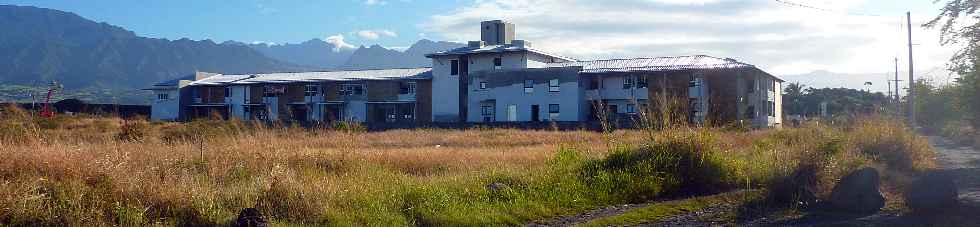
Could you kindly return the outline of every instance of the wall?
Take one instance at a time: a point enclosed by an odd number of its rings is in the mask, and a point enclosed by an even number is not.
[[[484,122],[481,109],[483,103],[493,103],[495,120],[499,122],[508,121],[508,108],[512,105],[516,105],[516,121],[524,122],[533,120],[530,111],[532,105],[539,105],[539,121],[584,121],[584,91],[579,87],[578,68],[550,68],[548,69],[533,69],[511,70],[487,71],[474,73],[470,85],[469,108],[467,122]],[[557,119],[549,119],[549,104],[559,104],[560,110]],[[550,79],[560,79],[559,92],[549,92],[549,83]],[[524,79],[534,79],[533,93],[526,93],[524,87]],[[487,82],[487,89],[479,89],[480,82]]]
[[[451,66],[450,65],[451,60],[457,60],[459,56],[437,56],[432,59],[432,71],[433,77],[431,85],[432,87],[432,107],[431,120],[434,122],[457,122],[459,113],[459,100],[460,96],[458,88],[459,80],[460,75],[450,75]]]
[[[151,120],[156,121],[175,121],[179,120],[180,102],[180,91],[176,88],[161,90],[154,90],[151,112]],[[156,95],[161,93],[165,93],[169,96],[167,100],[158,100]]]

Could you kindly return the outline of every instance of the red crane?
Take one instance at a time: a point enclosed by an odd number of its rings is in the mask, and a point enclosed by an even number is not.
[[[40,116],[46,118],[53,118],[55,113],[51,110],[50,103],[55,91],[61,88],[61,85],[54,81],[52,81],[49,86],[49,87],[44,103],[44,105],[41,112],[40,111]]]

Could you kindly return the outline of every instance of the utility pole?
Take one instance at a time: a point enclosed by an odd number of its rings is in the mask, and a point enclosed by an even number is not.
[[[912,40],[911,13],[907,11],[907,21],[908,37],[909,69],[909,80],[908,105],[908,117],[909,125],[913,130],[916,128],[915,101],[915,93],[914,86],[915,84],[913,63]]]

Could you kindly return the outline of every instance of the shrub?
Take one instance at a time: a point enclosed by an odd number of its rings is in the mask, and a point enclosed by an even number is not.
[[[351,121],[339,121],[334,123],[332,127],[334,130],[352,133],[364,132],[367,131],[366,127],[360,123],[359,122]]]
[[[666,136],[657,141],[635,148],[620,148],[614,151],[605,158],[587,163],[584,167],[581,174],[589,185],[607,190],[616,197],[625,201],[640,202],[650,200],[663,193],[675,193],[679,192],[700,193],[723,191],[738,186],[741,178],[733,163],[721,157],[717,151],[710,132],[706,131],[698,132],[690,131]]]
[[[120,130],[116,135],[116,139],[129,142],[144,142],[147,138],[151,131],[151,127],[146,121],[140,120],[126,120],[120,128]]]

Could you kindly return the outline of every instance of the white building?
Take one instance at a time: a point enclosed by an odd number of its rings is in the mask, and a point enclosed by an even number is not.
[[[718,58],[703,55],[582,61],[553,54],[533,48],[530,42],[516,39],[516,25],[497,20],[481,22],[481,41],[470,41],[466,47],[427,54],[432,60],[432,68],[240,75],[229,75],[198,73],[192,80],[181,80],[158,84],[150,89],[157,93],[158,99],[153,106],[153,120],[185,120],[212,115],[247,119],[319,122],[342,120],[376,123],[437,123],[556,122],[587,123],[597,121],[601,116],[614,121],[627,123],[641,113],[666,106],[662,100],[675,100],[678,109],[683,109],[691,123],[725,124],[738,121],[756,127],[778,127],[781,123],[781,80],[749,64],[726,58]]]

